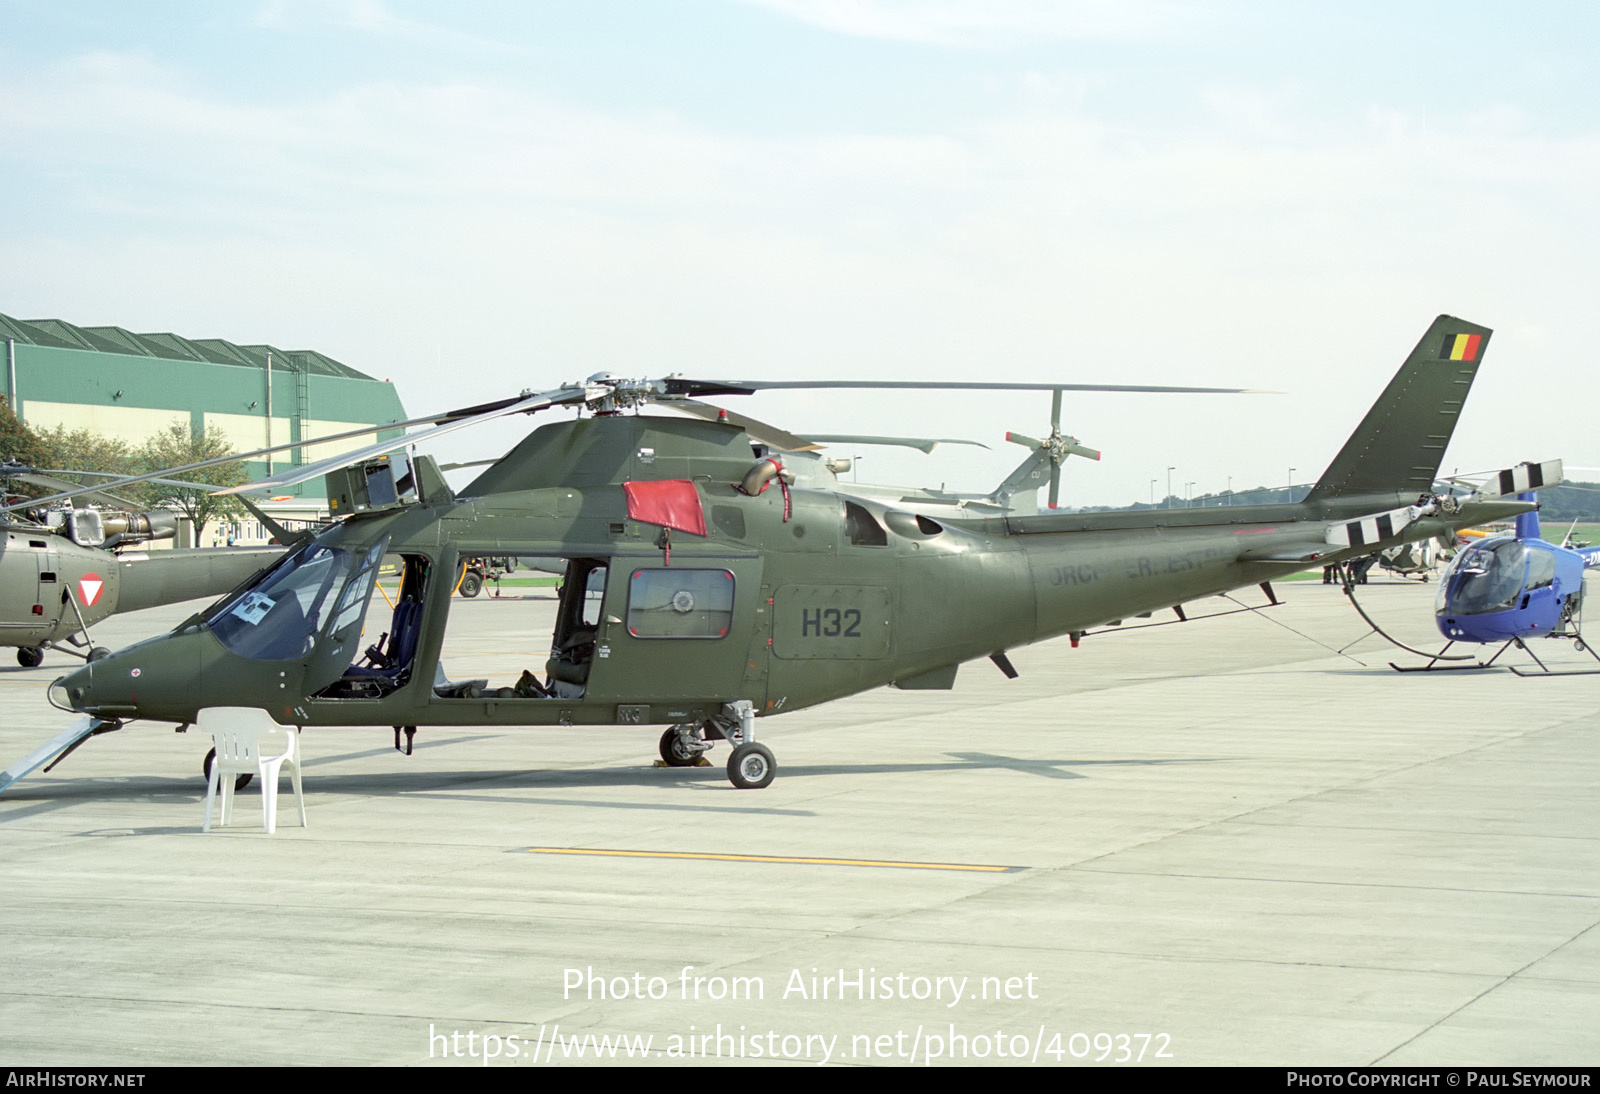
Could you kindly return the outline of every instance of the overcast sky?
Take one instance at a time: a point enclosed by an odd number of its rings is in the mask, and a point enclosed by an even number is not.
[[[1451,312],[1497,331],[1445,465],[1470,470],[1554,457],[1595,466],[1599,372],[1585,352],[1596,293],[1600,8],[1584,3],[1278,3],[1249,0],[594,0],[522,3],[274,0],[253,3],[0,0],[0,312],[318,350],[395,384],[413,414],[555,385],[599,371],[727,377],[1046,380],[1260,387],[1283,393],[1251,396],[1089,395],[1070,398],[1063,427],[1106,456],[1069,467],[1067,502],[1118,505],[1174,492],[1314,480],[1436,313]],[[987,490],[1023,455],[1000,437],[1048,429],[1048,396],[771,395],[727,403],[796,432],[911,432],[986,440],[995,451],[867,452],[861,478]],[[496,431],[439,446],[449,459],[499,454],[510,437]]]

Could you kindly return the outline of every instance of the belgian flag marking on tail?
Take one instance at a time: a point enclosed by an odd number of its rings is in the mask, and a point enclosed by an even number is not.
[[[1439,359],[1444,360],[1473,362],[1477,360],[1483,336],[1477,334],[1445,335]]]

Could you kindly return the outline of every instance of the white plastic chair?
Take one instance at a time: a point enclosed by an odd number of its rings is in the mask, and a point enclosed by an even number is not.
[[[284,766],[289,769],[302,827],[306,826],[307,820],[301,781],[299,739],[295,728],[277,725],[263,709],[237,707],[214,707],[200,710],[196,721],[200,730],[212,736],[216,752],[209,777],[203,831],[210,831],[215,799],[220,785],[222,799],[220,824],[226,826],[229,822],[236,775],[248,773],[257,775],[261,782],[263,821],[267,834],[275,833],[279,781]],[[274,739],[280,737],[285,741],[281,745]],[[267,749],[281,749],[270,754]]]

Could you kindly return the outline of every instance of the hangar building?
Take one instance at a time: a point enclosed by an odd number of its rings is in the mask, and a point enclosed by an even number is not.
[[[286,351],[270,345],[242,345],[221,339],[191,339],[168,333],[137,334],[114,326],[82,327],[59,320],[18,320],[0,313],[0,335],[5,341],[4,397],[17,416],[35,430],[84,428],[125,441],[134,449],[174,422],[202,428],[219,427],[239,452],[372,426],[372,432],[337,443],[297,447],[246,464],[253,478],[320,460],[399,433],[382,427],[407,417],[393,386],[312,350]],[[284,490],[267,511],[288,520],[313,519],[326,513],[325,483],[320,477]],[[233,531],[243,543],[264,539],[263,529],[249,520]]]

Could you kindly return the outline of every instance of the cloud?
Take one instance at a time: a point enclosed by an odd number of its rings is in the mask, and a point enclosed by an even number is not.
[[[978,48],[1006,47],[1041,40],[1101,40],[1175,36],[1185,27],[1211,18],[1202,8],[1156,0],[741,0],[839,34],[930,45]]]
[[[1145,496],[1148,476],[1128,462],[1197,463],[1196,454],[1154,452],[1203,415],[1207,465],[1244,472],[1261,450],[1285,451],[1284,466],[1320,466],[1375,392],[1344,375],[1395,362],[1437,310],[1548,331],[1581,312],[1596,218],[1588,197],[1600,187],[1600,140],[1542,136],[1511,111],[1428,119],[1376,108],[1332,128],[1242,81],[1198,91],[1208,109],[1190,130],[1128,129],[1085,115],[1077,102],[1035,101],[1026,112],[913,133],[727,134],[667,112],[603,110],[523,88],[379,80],[258,102],[216,95],[142,55],[101,52],[0,76],[3,182],[14,216],[0,290],[17,313],[317,348],[399,382],[413,410],[462,403],[603,371],[768,376],[992,377],[1230,384],[1310,391],[1311,407],[1078,402],[1069,429],[1106,452],[1101,503]],[[1040,406],[972,400],[896,406],[918,432],[987,437],[1042,428]],[[883,403],[818,397],[776,417],[793,427],[883,433]],[[990,488],[1015,460],[1007,453],[956,455],[950,485]],[[1522,365],[1524,378],[1561,352],[1554,337]],[[1520,420],[1494,425],[1498,438],[1540,427]],[[1585,404],[1588,391],[1571,385],[1560,410]]]
[[[251,19],[252,24],[265,30],[284,31],[333,27],[361,34],[391,38],[434,48],[463,48],[494,53],[525,52],[522,48],[502,38],[474,34],[441,24],[426,22],[397,14],[382,0],[268,0],[256,8]]]

